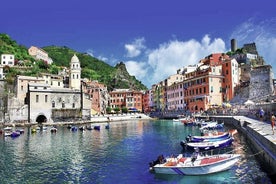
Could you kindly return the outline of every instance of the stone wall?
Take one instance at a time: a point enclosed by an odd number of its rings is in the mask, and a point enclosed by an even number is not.
[[[262,99],[266,96],[272,95],[274,91],[273,84],[273,76],[272,67],[269,65],[262,65],[264,66],[255,67],[251,72],[251,76],[249,90],[249,99],[255,101]]]

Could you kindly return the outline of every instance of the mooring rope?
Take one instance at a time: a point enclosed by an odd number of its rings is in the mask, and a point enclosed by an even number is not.
[[[260,151],[254,154],[248,155],[245,157],[250,157],[258,155],[264,152],[264,150],[263,150],[261,151]]]

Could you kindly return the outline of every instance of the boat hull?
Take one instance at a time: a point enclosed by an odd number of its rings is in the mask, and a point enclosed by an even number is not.
[[[188,149],[193,150],[197,148],[202,151],[214,149],[223,148],[227,147],[231,145],[234,139],[231,136],[231,138],[219,141],[211,142],[189,142],[187,143],[182,141],[180,144],[184,149]]]
[[[224,171],[229,169],[239,161],[240,157],[240,155],[233,155],[233,156],[229,158],[215,163],[203,165],[193,166],[191,162],[187,165],[182,166],[179,164],[178,164],[175,166],[164,166],[160,164],[157,165],[153,168],[155,173],[164,174],[169,174],[188,175],[203,175],[215,173]]]
[[[209,142],[224,140],[230,138],[230,134],[228,132],[221,135],[215,136],[189,136],[185,139],[189,142],[196,142],[211,141]]]

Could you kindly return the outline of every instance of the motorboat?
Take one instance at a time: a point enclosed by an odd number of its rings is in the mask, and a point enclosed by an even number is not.
[[[180,144],[183,148],[184,149],[188,149],[193,150],[197,148],[201,150],[208,150],[220,148],[224,148],[230,146],[234,140],[234,139],[232,136],[226,139],[216,141],[196,142],[191,142],[181,141]]]
[[[213,134],[211,133],[206,135],[200,136],[195,136],[189,135],[186,137],[186,141],[189,142],[206,142],[210,141],[208,142],[218,141],[230,138],[232,136],[237,133],[237,131],[235,128],[234,130],[230,130],[226,132],[219,133]]]
[[[156,173],[163,174],[167,174],[190,175],[205,175],[219,172],[227,170],[231,168],[240,160],[241,156],[240,154],[224,154],[210,155],[212,156],[199,154],[197,155],[193,154],[192,156],[188,157],[184,157],[183,154],[180,154],[176,157],[170,157],[164,158],[162,155],[158,156],[157,160],[153,161],[154,162],[149,163],[150,167],[150,170]]]

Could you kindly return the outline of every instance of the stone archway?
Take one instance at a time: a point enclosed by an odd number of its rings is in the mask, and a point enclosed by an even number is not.
[[[47,122],[47,120],[46,116],[42,114],[43,115],[39,115],[36,119],[36,123],[37,121],[39,125],[40,124]]]

